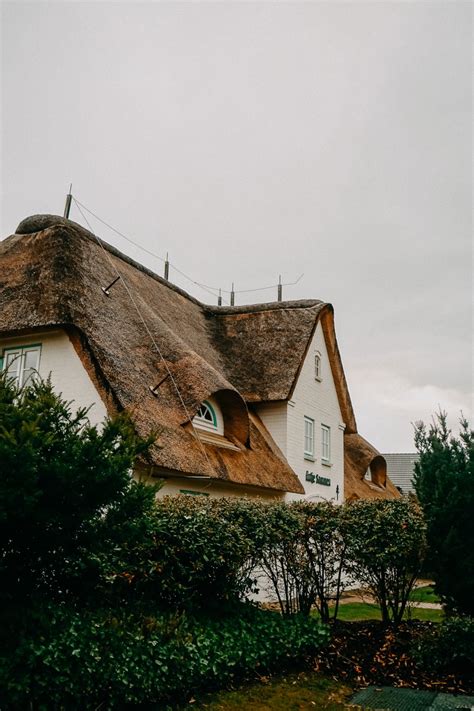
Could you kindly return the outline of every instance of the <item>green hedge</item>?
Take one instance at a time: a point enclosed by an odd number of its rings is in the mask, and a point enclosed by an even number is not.
[[[233,679],[242,678],[257,670],[262,673],[290,664],[321,649],[328,640],[329,633],[326,627],[312,618],[297,616],[289,618],[245,604],[222,617],[176,615],[112,614],[108,612],[94,613],[49,607],[32,625],[34,634],[23,635],[15,651],[4,652],[0,659],[0,686],[2,690],[1,709],[72,710],[123,708],[133,704],[152,703],[164,705],[188,698],[199,689],[221,687]]]
[[[474,676],[474,617],[462,616],[448,619],[429,630],[413,649],[413,655],[419,665],[427,670],[467,672]]]

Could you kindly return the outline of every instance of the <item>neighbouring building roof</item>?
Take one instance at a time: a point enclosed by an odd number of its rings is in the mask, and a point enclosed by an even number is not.
[[[128,409],[140,435],[157,434],[149,457],[158,474],[164,471],[207,476],[235,483],[304,494],[304,489],[253,408],[253,403],[289,399],[317,324],[321,322],[325,334],[331,367],[349,442],[347,496],[371,495],[371,489],[363,480],[366,469],[355,454],[359,437],[335,336],[332,305],[316,300],[281,302],[248,306],[221,307],[205,305],[102,241],[76,223],[56,216],[44,215],[27,218],[18,227],[16,233],[0,243],[0,334],[10,334],[55,327],[66,329],[89,374],[111,411]],[[204,450],[188,423],[205,399],[216,396],[225,406],[230,438],[239,451],[206,445]],[[118,270],[122,277],[106,297],[102,289],[116,278]],[[128,292],[128,288],[139,311],[138,315]],[[154,395],[149,390],[159,384]]]
[[[419,459],[419,453],[387,453],[383,455],[387,463],[387,472],[395,486],[400,488],[403,494],[414,493],[414,486],[412,481],[415,469],[415,464]]]

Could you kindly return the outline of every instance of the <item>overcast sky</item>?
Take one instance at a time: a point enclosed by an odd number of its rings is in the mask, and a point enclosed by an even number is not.
[[[2,174],[1,237],[9,235],[23,217],[36,213],[62,213],[70,181],[77,199],[128,236],[161,256],[168,252],[173,264],[197,281],[224,289],[251,289],[303,277],[297,285],[284,288],[285,299],[318,298],[334,304],[338,339],[359,428],[381,451],[414,451],[412,421],[429,418],[439,406],[448,410],[454,425],[461,409],[470,414],[472,381],[471,306],[471,70],[471,2],[222,2],[2,2]],[[161,274],[163,265],[91,219],[100,236]],[[205,302],[215,299],[171,270],[171,279]],[[236,303],[274,300],[275,290],[236,295]],[[70,218],[85,224],[75,206]]]

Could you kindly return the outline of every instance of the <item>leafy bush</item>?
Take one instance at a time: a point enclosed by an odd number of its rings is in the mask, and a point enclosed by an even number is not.
[[[274,612],[260,610],[250,605],[243,605],[232,614],[222,618],[192,617],[181,615],[140,616],[136,614],[88,613],[50,607],[32,625],[34,632],[24,637],[16,649],[0,657],[0,688],[4,690],[1,705],[3,709],[33,708],[39,710],[69,709],[122,708],[128,704],[154,703],[158,704],[185,699],[198,689],[219,686],[257,670],[261,673],[292,663],[321,649],[328,640],[328,629],[313,619],[297,616],[287,619]]]
[[[474,518],[472,514],[474,507],[474,434],[466,420],[462,418],[459,438],[453,437],[447,426],[445,413],[439,412],[428,430],[423,423],[418,423],[415,432],[415,442],[420,455],[415,467],[414,482],[417,496],[424,511],[428,527],[427,534],[429,549],[428,566],[434,576],[436,591],[440,596],[448,612],[454,612],[474,615]]]
[[[433,627],[416,645],[413,650],[413,655],[417,663],[423,668],[429,670],[433,669],[438,671],[467,672],[474,675],[474,619],[470,617],[453,617]]]
[[[346,544],[341,534],[340,525],[343,508],[328,502],[311,503],[302,501],[290,504],[278,503],[268,505],[266,509],[265,526],[267,534],[261,552],[259,564],[279,602],[282,614],[292,614],[298,612],[309,614],[314,604],[317,608],[323,621],[328,621],[330,617],[329,600],[335,598],[336,604],[333,610],[333,617],[337,616],[338,602],[343,585],[343,573],[345,564]]]
[[[302,538],[304,523],[303,515],[291,505],[280,502],[267,504],[265,514],[266,536],[261,549],[258,564],[259,570],[268,582],[270,591],[274,593],[278,601],[282,614],[287,615],[302,613],[308,615],[316,597],[316,593]]]
[[[266,507],[259,502],[237,499],[174,496],[158,499],[155,506],[153,532],[146,558],[146,567],[136,572],[136,584],[151,599],[159,601],[167,607],[182,609],[198,609],[204,605],[208,610],[211,605],[219,606],[223,601],[240,599],[254,588],[255,582],[251,572],[266,534]]]
[[[354,578],[369,589],[380,606],[383,622],[397,625],[401,622],[410,595],[424,559],[426,550],[425,525],[422,513],[415,502],[407,499],[388,500],[358,501],[347,506],[344,521],[344,537],[347,543],[349,568]]]
[[[303,540],[306,553],[309,563],[316,594],[315,604],[323,621],[329,621],[331,616],[329,605],[330,600],[334,600],[335,604],[332,610],[333,619],[337,618],[339,601],[342,590],[348,585],[349,581],[347,574],[347,542],[344,536],[344,525],[345,507],[337,506],[329,502],[318,502],[314,504],[300,503],[295,505],[304,517]]]

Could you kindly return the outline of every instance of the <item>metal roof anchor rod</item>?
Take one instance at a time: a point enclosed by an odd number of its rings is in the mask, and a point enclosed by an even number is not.
[[[101,289],[106,296],[110,296],[110,290],[116,283],[120,278],[121,278],[119,274],[107,287],[101,287]]]
[[[154,396],[158,396],[158,390],[160,387],[170,375],[168,372],[155,386],[149,386],[149,389]]]
[[[282,301],[282,288],[281,275],[279,275],[278,292],[277,300],[280,302]]]
[[[72,184],[71,182],[69,192],[66,197],[65,207],[64,211],[64,215],[63,215],[65,219],[69,219],[70,210],[71,206],[72,198]]]
[[[233,306],[234,306],[235,300],[235,293],[234,288],[234,284],[232,281],[232,287],[230,295],[230,305]]]
[[[166,254],[166,258],[164,266],[164,279],[168,281],[169,279],[169,265],[170,267],[168,256],[168,251]]]
[[[222,300],[221,289],[219,288],[218,302],[218,306],[222,306]]]

